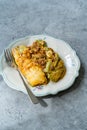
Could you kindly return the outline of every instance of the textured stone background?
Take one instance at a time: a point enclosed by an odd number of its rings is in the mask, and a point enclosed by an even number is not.
[[[81,61],[81,65],[80,74],[70,89],[60,93],[54,96],[48,96],[43,98],[48,105],[47,107],[42,107],[40,104],[34,105],[29,101],[28,96],[20,92],[12,90],[6,85],[1,76],[0,77],[0,130],[56,130],[87,130],[87,1],[85,0],[0,0],[0,55],[3,49],[12,41],[30,34],[34,35],[37,34],[47,34],[57,38],[62,39],[69,43],[73,49],[75,49]]]

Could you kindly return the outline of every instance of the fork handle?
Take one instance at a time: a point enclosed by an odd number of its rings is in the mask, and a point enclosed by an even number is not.
[[[20,71],[18,70],[20,76],[26,89],[29,96],[31,100],[34,104],[40,103],[39,100],[32,92],[25,81]]]

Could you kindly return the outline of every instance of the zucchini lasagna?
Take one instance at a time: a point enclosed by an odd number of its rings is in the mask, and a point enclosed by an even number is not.
[[[46,84],[50,81],[56,82],[63,78],[65,74],[66,70],[65,66],[63,61],[58,54],[59,53],[57,53],[51,48],[47,47],[47,45],[45,41],[41,40],[36,40],[36,41],[31,44],[33,45],[28,46],[24,45],[20,45],[13,48],[12,50],[12,54],[14,58],[14,60],[16,64],[18,67],[18,68],[27,80],[30,85],[33,86],[41,85]]]

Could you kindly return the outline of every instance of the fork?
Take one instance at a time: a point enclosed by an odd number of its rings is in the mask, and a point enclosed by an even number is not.
[[[10,50],[11,49],[5,49],[4,52],[4,56],[7,63],[10,67],[14,67],[18,72],[21,78],[24,85],[31,100],[34,104],[40,103],[38,98],[34,95],[28,86],[28,85],[25,81],[23,76],[18,68],[14,62],[12,54]],[[13,65],[11,64],[15,64],[15,68]]]

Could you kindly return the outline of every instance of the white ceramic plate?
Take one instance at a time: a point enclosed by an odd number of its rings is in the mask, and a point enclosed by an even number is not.
[[[73,83],[75,80],[75,79],[79,74],[80,65],[80,61],[76,54],[76,52],[65,42],[61,40],[57,39],[54,38],[46,35],[34,35],[36,36],[31,36],[25,37],[16,41],[15,41],[8,46],[7,48],[11,48],[17,45],[24,44],[29,45],[33,43],[33,41],[37,40],[38,39],[42,39],[46,41],[48,46],[49,47],[53,48],[55,51],[59,53],[60,57],[63,59],[67,70],[66,74],[63,79],[62,79],[56,83],[50,82],[46,85],[45,85],[34,87],[29,86],[33,93],[37,96],[44,96],[50,94],[55,94],[70,87]],[[5,82],[6,82],[8,86],[16,90],[21,91],[27,94],[26,90],[17,71],[14,69],[8,66],[6,62],[5,61],[3,53],[0,58],[0,73],[3,77]]]

